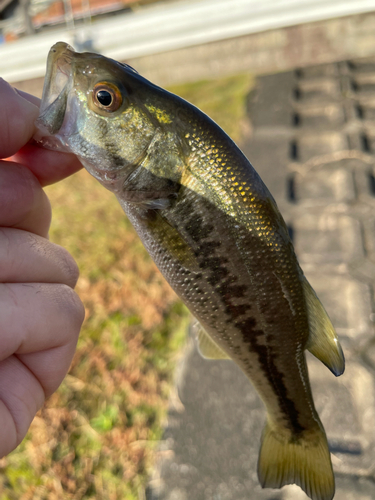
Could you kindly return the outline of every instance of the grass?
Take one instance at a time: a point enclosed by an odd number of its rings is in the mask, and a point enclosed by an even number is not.
[[[175,364],[182,346],[190,317],[188,312],[157,270],[114,197],[85,172],[81,171],[62,182],[46,189],[52,203],[54,216],[50,234],[51,240],[67,248],[78,262],[81,274],[77,290],[85,305],[86,317],[70,372],[60,388],[48,401],[36,417],[25,440],[14,452],[0,461],[0,500],[79,500],[83,499],[110,500],[138,500],[144,498],[144,487],[152,465],[155,447],[162,436],[162,424],[166,414]],[[216,120],[235,140],[240,138],[240,125],[245,113],[245,97],[252,82],[247,75],[175,87],[171,90],[197,105]]]
[[[245,119],[245,99],[254,83],[254,79],[249,75],[243,74],[218,79],[173,86],[169,90],[197,106],[219,124],[233,140],[239,142],[241,139],[241,127]]]

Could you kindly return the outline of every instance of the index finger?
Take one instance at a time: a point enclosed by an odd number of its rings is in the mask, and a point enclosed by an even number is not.
[[[37,178],[42,186],[45,186],[54,183],[67,177],[82,168],[82,165],[79,161],[76,156],[72,154],[55,151],[45,149],[33,143],[28,143],[17,152],[11,159],[29,168]]]

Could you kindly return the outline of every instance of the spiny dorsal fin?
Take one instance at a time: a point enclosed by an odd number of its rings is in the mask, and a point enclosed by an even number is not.
[[[306,347],[309,351],[329,368],[335,376],[339,376],[344,372],[345,366],[345,360],[341,346],[334,328],[323,306],[305,277],[302,282],[305,295],[308,313],[309,329],[310,333],[308,343]]]
[[[218,346],[206,332],[199,323],[196,326],[196,336],[198,343],[198,348],[200,353],[204,358],[209,359],[230,359],[228,355]]]
[[[258,463],[258,475],[260,483],[264,488],[280,488],[285,485],[294,483],[300,486],[312,500],[332,500],[335,490],[334,478],[326,436],[322,428],[318,427],[312,431],[306,431],[297,436],[292,436],[290,432],[274,423],[268,421],[263,433]]]

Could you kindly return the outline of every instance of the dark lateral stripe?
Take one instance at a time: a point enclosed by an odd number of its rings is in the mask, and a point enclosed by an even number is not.
[[[267,378],[268,381],[273,388],[278,400],[280,408],[283,410],[290,423],[290,430],[295,434],[301,433],[307,429],[299,423],[299,414],[294,402],[288,397],[286,388],[283,382],[283,373],[279,371],[274,362],[274,358],[272,354],[272,347],[258,344],[258,338],[264,337],[264,331],[256,329],[256,322],[254,318],[249,318],[244,321],[234,324],[242,333],[244,342],[250,345],[251,351],[257,353],[259,361],[261,365],[263,373]],[[271,349],[271,357],[269,352]]]
[[[191,239],[198,244],[195,248],[195,254],[200,268],[205,271],[207,283],[214,287],[223,306],[223,311],[226,317],[225,322],[234,325],[241,333],[244,342],[249,345],[249,351],[257,353],[263,374],[273,389],[281,410],[285,415],[289,423],[290,429],[296,436],[306,430],[299,420],[299,415],[294,402],[288,397],[287,390],[283,382],[283,373],[280,372],[275,364],[270,346],[263,345],[257,340],[264,337],[264,331],[257,328],[256,320],[250,317],[251,305],[247,299],[248,287],[238,284],[238,277],[230,273],[227,266],[228,260],[219,253],[222,245],[217,230],[209,223],[205,222],[202,216],[198,214],[195,206],[194,199],[201,205],[200,209],[204,208],[209,213],[215,210],[217,215],[218,223],[229,225],[233,221],[226,221],[227,216],[222,212],[214,208],[207,200],[203,200],[197,195],[193,195],[190,200],[185,202],[185,220],[184,229]],[[244,243],[248,249],[255,243],[261,246],[261,241],[255,241],[248,235]],[[256,269],[261,269],[265,264],[259,261],[258,265],[254,264]],[[236,304],[237,300],[242,298],[242,304]],[[260,259],[261,253],[258,253]]]

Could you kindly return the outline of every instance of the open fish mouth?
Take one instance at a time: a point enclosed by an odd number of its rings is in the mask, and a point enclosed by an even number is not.
[[[44,147],[48,149],[63,151],[68,151],[62,128],[67,115],[68,99],[69,94],[73,86],[74,74],[74,64],[73,64],[75,52],[73,48],[66,43],[62,42],[57,42],[50,50],[47,61],[47,68],[39,116],[35,123],[37,131],[33,138]]]
[[[65,88],[66,88],[73,76],[72,67],[72,63],[75,51],[71,46],[63,42],[58,42],[49,51],[47,62],[47,68],[40,111],[41,116],[45,111],[58,97]]]

